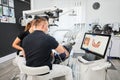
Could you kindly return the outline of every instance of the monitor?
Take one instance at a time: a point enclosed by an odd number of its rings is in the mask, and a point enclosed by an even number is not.
[[[88,52],[102,58],[104,58],[106,53],[107,49],[111,36],[111,35],[100,34],[90,33],[85,33],[84,36],[81,46],[81,49],[86,51],[87,52]]]

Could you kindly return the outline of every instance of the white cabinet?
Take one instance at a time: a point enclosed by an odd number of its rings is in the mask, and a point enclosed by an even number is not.
[[[109,55],[111,57],[119,57],[120,59],[120,37],[116,36],[112,36],[111,39],[109,47],[111,48]]]

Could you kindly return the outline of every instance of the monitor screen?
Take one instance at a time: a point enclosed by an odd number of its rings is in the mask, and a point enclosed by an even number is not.
[[[107,49],[111,36],[111,35],[100,34],[86,33],[85,34],[82,42],[81,49],[82,49],[86,51],[96,55],[100,57],[104,58],[106,53]]]

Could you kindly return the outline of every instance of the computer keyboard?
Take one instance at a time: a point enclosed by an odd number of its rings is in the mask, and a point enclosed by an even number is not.
[[[86,64],[90,63],[90,62],[82,58],[82,56],[78,56],[77,59],[78,57],[78,61],[80,61],[82,63]]]

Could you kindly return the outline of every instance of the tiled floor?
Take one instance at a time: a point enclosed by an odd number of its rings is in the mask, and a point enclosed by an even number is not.
[[[112,60],[111,61],[111,62],[115,68],[116,69],[108,69],[108,75],[110,79],[111,80],[120,80],[120,59],[114,59]]]
[[[3,63],[0,63],[0,80],[19,80],[17,79],[13,79],[14,77],[15,76],[19,74],[19,69],[15,66],[12,64],[12,60],[10,60]],[[120,59],[112,59],[111,62],[114,66],[115,67],[111,67],[110,69],[108,69],[107,75],[108,73],[108,77],[107,80],[120,80]],[[76,80],[78,79],[73,79]]]
[[[0,63],[0,80],[12,80],[12,79],[15,75],[19,74],[19,69],[15,66],[12,64],[12,60],[10,60],[3,63]]]

